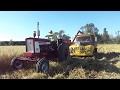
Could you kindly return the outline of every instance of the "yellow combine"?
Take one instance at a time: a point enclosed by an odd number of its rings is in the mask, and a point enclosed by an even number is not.
[[[69,47],[70,51],[70,55],[73,56],[74,56],[77,57],[75,56],[80,57],[87,57],[96,56],[97,50],[97,43],[96,45],[97,39],[94,34],[85,34],[80,31],[78,31],[78,32],[75,36],[73,40],[71,45]]]

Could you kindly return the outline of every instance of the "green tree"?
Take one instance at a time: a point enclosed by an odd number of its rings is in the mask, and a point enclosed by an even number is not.
[[[47,35],[44,37],[48,37],[49,40],[51,36],[52,37],[61,38],[64,39],[69,40],[70,38],[70,36],[65,34],[64,30],[60,30],[59,32],[53,32],[52,29],[49,33],[52,35]]]
[[[115,38],[111,35],[109,35],[110,40],[110,44],[114,44],[115,42]]]
[[[87,25],[83,26],[79,29],[83,30],[81,31],[87,34],[90,34],[88,33],[93,34],[97,35],[99,31],[97,27],[94,27],[96,26],[92,23],[88,23],[90,24],[85,24]]]
[[[104,43],[109,43],[110,39],[108,32],[105,27],[103,30],[103,38],[102,36]]]
[[[12,38],[9,42],[9,45],[13,45],[13,41]]]
[[[119,29],[116,33],[116,35],[115,40],[117,44],[120,44],[120,32]]]
[[[64,30],[60,30],[58,33],[58,37],[61,38],[63,38],[63,34],[65,33]]]
[[[63,37],[61,38],[68,40],[71,38],[69,35],[63,34]]]
[[[68,40],[71,38],[69,35],[66,35],[64,30],[60,30],[58,33],[58,38],[60,38]]]
[[[88,34],[95,34],[96,38],[97,36],[97,41],[98,43],[102,43],[102,35],[98,34],[99,31],[97,27],[94,27],[96,26],[92,23],[88,23],[90,24],[86,24],[86,25],[81,27],[80,29],[81,29],[83,33]]]
[[[97,34],[97,41],[99,44],[103,43],[102,34]]]

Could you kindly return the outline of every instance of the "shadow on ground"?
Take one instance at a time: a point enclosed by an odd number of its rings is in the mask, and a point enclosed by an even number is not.
[[[19,71],[17,69],[13,69],[11,65],[10,66],[10,61],[6,63],[7,62],[1,61],[0,64],[0,74],[10,73],[9,74],[14,72],[15,71]],[[27,62],[27,63],[23,69],[28,70],[32,68],[35,68],[35,63]]]
[[[92,58],[88,58],[82,59],[78,57],[73,57],[71,60],[62,62],[60,63],[55,67],[51,67],[50,70],[49,75],[52,76],[56,74],[57,73],[64,73],[65,75],[69,75],[69,72],[75,68],[83,68],[84,70],[91,71],[93,70],[97,72],[102,71],[111,72],[120,73],[120,69],[115,66],[114,64],[118,63],[118,61],[120,61],[120,59],[118,60],[119,59],[114,59],[116,57],[119,57],[120,53],[116,53],[115,52],[111,53],[103,54],[105,53],[99,53],[99,57],[101,58],[105,57],[105,59],[98,59],[96,60]],[[109,59],[113,59],[113,60],[111,60]]]
[[[120,57],[120,53],[116,52],[111,52],[107,53],[106,54],[104,53],[99,53],[97,54],[97,58],[100,59],[104,57],[108,60],[118,57]]]
[[[92,58],[87,58],[83,59],[76,57],[75,57],[68,61],[60,62],[62,63],[56,63],[58,64],[54,66],[50,66],[49,74],[48,75],[52,77],[53,76],[59,73],[64,73],[64,75],[69,75],[69,72],[75,68],[83,68],[85,70],[91,71],[93,70],[99,72],[99,71],[103,71],[103,70],[107,72],[111,72],[120,73],[119,67],[118,69],[116,66],[113,65],[115,64],[119,61],[120,61],[120,58],[119,60],[117,59],[114,58],[119,57],[120,53],[111,52],[113,53],[109,53],[103,54],[105,53],[99,53],[98,55],[99,57],[100,58],[96,60]],[[5,72],[12,73],[13,71],[17,71],[13,69],[12,68],[9,64],[11,63],[9,61],[9,63],[4,62],[0,62],[0,73],[2,74],[7,73]],[[33,68],[34,70],[35,66],[34,68],[33,64],[29,64],[24,68],[27,70]],[[105,59],[99,59],[101,58],[102,58],[105,57]],[[113,59],[115,60],[110,60]],[[6,63],[6,65],[4,64]]]

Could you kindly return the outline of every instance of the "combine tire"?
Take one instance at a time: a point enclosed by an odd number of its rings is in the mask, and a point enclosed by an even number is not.
[[[26,61],[21,60],[17,59],[17,57],[16,57],[14,58],[13,58],[10,65],[15,69],[23,69],[21,68],[25,67]]]
[[[71,59],[70,58],[69,46],[65,43],[63,43],[59,45],[58,50],[58,61],[61,62],[67,60]]]
[[[49,61],[45,58],[43,58],[39,60],[38,61],[36,65],[36,69],[37,73],[42,72],[43,73],[47,73],[49,70]]]

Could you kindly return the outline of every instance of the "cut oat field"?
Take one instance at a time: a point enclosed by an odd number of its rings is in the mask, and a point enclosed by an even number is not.
[[[11,59],[16,56],[22,55],[23,52],[25,52],[25,46],[0,46],[0,79],[120,79],[120,44],[101,44],[99,45],[98,46],[98,55],[99,59],[89,58],[81,58],[75,57],[77,58],[72,58],[71,60],[62,62],[60,63],[55,62],[51,61],[50,62],[50,66],[49,73],[45,74],[41,73],[36,73],[35,66],[35,64],[29,63],[28,64],[24,69],[16,70],[12,69],[12,68],[10,65]]]

